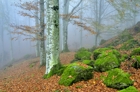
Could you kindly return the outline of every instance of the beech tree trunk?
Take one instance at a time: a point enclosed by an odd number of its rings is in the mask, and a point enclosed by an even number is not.
[[[80,31],[80,48],[84,47],[83,46],[82,44],[82,40],[83,36],[82,38],[83,34],[83,31],[82,33],[83,29],[81,26]],[[82,11],[83,5],[83,1],[81,1],[81,7],[80,5],[81,9],[80,16],[80,22],[82,23],[83,18],[82,14],[83,16],[83,9]]]
[[[96,0],[96,7],[95,5],[96,11],[96,15],[95,16],[96,20],[96,24],[97,24],[95,28],[96,28],[96,32],[97,34],[95,36],[95,45],[97,48],[98,44],[98,39],[100,34],[100,30],[99,26],[101,25],[101,19],[102,21],[101,17],[103,13],[102,12],[102,6],[103,0],[98,0],[100,1]]]
[[[68,34],[67,36],[68,32],[68,27],[69,17],[67,16],[69,12],[69,0],[64,0],[64,4],[63,8],[64,6],[63,13],[65,16],[63,19],[63,46],[62,50],[65,52],[69,51],[67,42],[68,38]]]
[[[46,28],[46,32],[47,36],[46,34],[47,39],[46,42],[47,40],[46,45],[46,52],[47,50],[46,55],[46,70],[45,74],[48,74],[53,66],[54,65],[59,63],[59,0],[46,0],[47,4],[46,7],[47,5],[47,11],[46,9],[47,15],[46,17],[47,21]]]
[[[39,45],[40,41],[37,39],[36,44],[36,57],[39,57],[40,55],[40,47],[39,49],[40,43]],[[39,30],[39,23],[38,14],[38,10],[36,10],[35,15],[36,16],[35,19],[36,30]],[[39,31],[36,35],[37,38],[39,34]],[[36,5],[39,5],[37,4],[38,0],[36,0]]]
[[[45,24],[44,26],[44,0],[40,0],[40,38],[41,36],[40,43],[40,64],[41,66],[46,64],[46,58],[45,45],[44,31],[45,26],[44,28]]]

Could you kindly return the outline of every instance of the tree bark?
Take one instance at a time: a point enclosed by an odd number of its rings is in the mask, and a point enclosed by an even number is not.
[[[36,30],[39,30],[39,23],[38,14],[38,10],[36,10],[35,15],[35,20]],[[36,57],[39,57],[40,55],[40,49],[39,47],[40,43],[39,45],[40,42],[37,38],[36,45]],[[38,31],[36,34],[36,37],[38,37],[39,33]],[[36,0],[36,7],[38,4],[38,2],[37,4],[38,0]]]
[[[82,33],[83,29],[81,26],[80,31],[80,48],[82,48],[83,47],[82,42],[83,36],[82,38],[83,34],[83,31]],[[83,5],[83,0],[81,3],[81,7],[80,18],[80,22],[82,23],[83,18],[82,14],[83,16],[83,9],[82,11]]]
[[[46,64],[46,58],[45,45],[44,31],[45,26],[44,28],[45,24],[44,26],[44,0],[40,0],[40,38],[41,36],[40,43],[40,64],[41,66]]]
[[[63,13],[65,16],[63,19],[63,49],[62,47],[63,52],[65,52],[69,51],[67,42],[68,40],[68,34],[67,36],[68,32],[68,27],[69,17],[67,16],[69,12],[69,0],[64,0],[64,4],[63,8],[64,6]]]
[[[46,0],[47,4],[46,7],[47,5],[47,11],[46,9],[47,14],[46,19],[47,19],[46,30],[47,34],[46,38],[47,36],[46,49],[47,53],[46,54],[46,70],[45,74],[48,74],[53,66],[54,65],[59,63],[59,0]]]

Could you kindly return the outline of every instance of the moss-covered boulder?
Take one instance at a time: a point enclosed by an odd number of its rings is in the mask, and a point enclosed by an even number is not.
[[[66,65],[62,65],[59,63],[57,64],[52,67],[50,72],[48,73],[50,74],[46,74],[42,77],[45,79],[49,78],[54,75],[56,74],[56,75],[60,76],[63,72],[67,66]]]
[[[108,51],[106,50],[110,50],[110,48],[99,48],[93,51],[94,59],[96,60],[99,54],[100,55],[102,53]]]
[[[118,68],[114,68],[116,69],[113,69],[109,71],[108,72],[107,76],[105,77],[103,81],[106,86],[113,88],[119,89],[123,89],[132,85],[133,85],[133,82],[130,78],[130,74],[126,73],[122,70]]]
[[[59,84],[62,85],[69,86],[76,82],[83,80],[87,80],[92,78],[93,77],[93,73],[91,72],[93,72],[93,68],[87,65],[80,62],[76,62],[76,63],[69,64],[65,70],[64,71],[62,75],[61,76],[60,81],[59,79]]]
[[[133,86],[129,86],[128,88],[118,91],[119,92],[140,92]]]
[[[115,56],[117,55],[111,54],[105,57],[101,58],[100,58],[95,61],[94,66],[95,71],[100,71],[101,72],[108,71],[108,70],[116,68],[120,66],[120,64],[118,58]]]
[[[120,52],[115,49],[111,48],[99,48],[93,51],[94,58],[95,60],[99,58],[105,57],[111,54],[113,54],[117,56],[119,59],[121,57],[120,53],[118,53]]]
[[[72,60],[71,63],[80,62],[81,62],[92,67],[94,67],[94,62],[96,61],[92,60]]]
[[[132,56],[135,55],[140,55],[140,47],[138,48],[133,49],[130,55]]]
[[[75,59],[78,60],[90,60],[91,59],[91,55],[92,53],[87,50],[88,49],[82,48],[78,50],[75,55]]]
[[[126,50],[130,50],[131,49],[139,46],[140,44],[137,40],[131,39],[125,42],[124,43],[121,47],[120,49]]]
[[[140,68],[140,56],[132,56],[131,58],[133,61],[132,67],[136,68],[136,69]]]
[[[81,62],[92,67],[94,67],[94,62],[96,61],[92,60],[84,60]]]

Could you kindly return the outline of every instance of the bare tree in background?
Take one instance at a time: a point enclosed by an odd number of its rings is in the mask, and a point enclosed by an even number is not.
[[[79,11],[75,10],[78,8],[83,0],[81,0],[74,6],[70,12],[69,11],[69,6],[70,0],[64,0],[64,3],[63,8],[64,6],[63,10],[63,14],[60,15],[63,17],[63,33],[62,46],[62,51],[65,52],[69,51],[68,46],[68,42],[67,44],[68,40],[68,25],[70,21],[70,19],[80,18],[78,17],[80,16],[75,16],[74,14]]]
[[[45,41],[44,30],[45,26],[44,21],[44,0],[40,0],[40,1],[37,0],[32,2],[31,1],[27,2],[19,3],[20,4],[15,4],[15,6],[16,6],[24,10],[24,11],[19,11],[19,13],[20,15],[25,17],[34,18],[35,20],[35,26],[25,25],[16,25],[12,24],[11,26],[16,29],[11,33],[13,33],[23,35],[27,37],[25,40],[31,39],[29,40],[37,41],[36,44],[36,50],[37,56],[40,55],[40,63],[41,67],[43,65],[45,65],[46,61],[46,57],[45,53],[46,55],[45,48]],[[26,13],[25,11],[25,10],[30,12]],[[40,14],[38,17],[38,13]],[[39,5],[40,7],[40,8],[38,7]]]

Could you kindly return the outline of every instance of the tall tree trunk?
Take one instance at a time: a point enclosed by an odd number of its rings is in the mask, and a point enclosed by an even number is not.
[[[37,9],[35,12],[35,22],[36,30],[39,30],[39,20],[38,15],[39,13]],[[39,57],[40,56],[40,52],[39,45],[40,41],[37,39],[36,44],[36,57]],[[38,37],[39,33],[38,31],[36,34],[36,38]],[[38,6],[38,0],[36,0],[36,6]]]
[[[14,60],[13,53],[13,44],[11,39],[12,37],[11,32],[10,35],[10,57],[11,55],[10,60],[13,61]]]
[[[3,61],[4,63],[4,46],[3,33],[3,27],[1,25],[1,29],[0,32],[1,30],[0,34],[1,46],[2,52],[0,54],[0,63],[1,67],[0,65],[1,68]]]
[[[69,11],[69,0],[64,0],[64,4],[63,8],[64,6],[63,13],[65,16],[63,19],[63,49],[61,49],[65,52],[69,51],[68,46],[68,42],[67,44],[68,38],[68,34],[67,36],[68,32],[68,25],[69,19],[68,15]]]
[[[81,26],[80,31],[80,48],[82,48],[82,38],[83,32],[82,34],[83,28]],[[83,9],[82,11],[83,5],[83,0],[81,3],[81,8],[80,17],[80,21],[82,24],[82,20],[83,16],[82,17],[83,13]]]
[[[46,57],[46,70],[45,74],[47,74],[51,71],[50,70],[53,66],[54,65],[59,63],[59,0],[46,0],[47,4],[46,7],[47,5],[47,11],[46,9],[47,15],[46,17],[47,21],[47,25],[46,23],[47,30],[46,28],[47,35],[46,50],[47,50]]]
[[[101,24],[101,20],[102,12],[102,2],[105,2],[103,0],[99,0],[99,8],[98,5],[98,0],[96,0],[96,25],[97,23],[96,28],[96,33],[97,33],[95,37],[95,45],[97,48],[98,44],[98,40],[100,33],[100,28],[99,28]]]
[[[46,58],[45,45],[44,31],[45,26],[44,28],[45,24],[44,26],[44,0],[40,0],[40,38],[41,36],[40,45],[40,64],[41,66],[46,64]]]
[[[96,0],[96,6],[95,4],[96,14],[95,13],[96,24],[95,29],[97,34],[95,36],[95,47],[97,47],[98,37],[98,22],[97,24],[98,20],[98,0]]]

